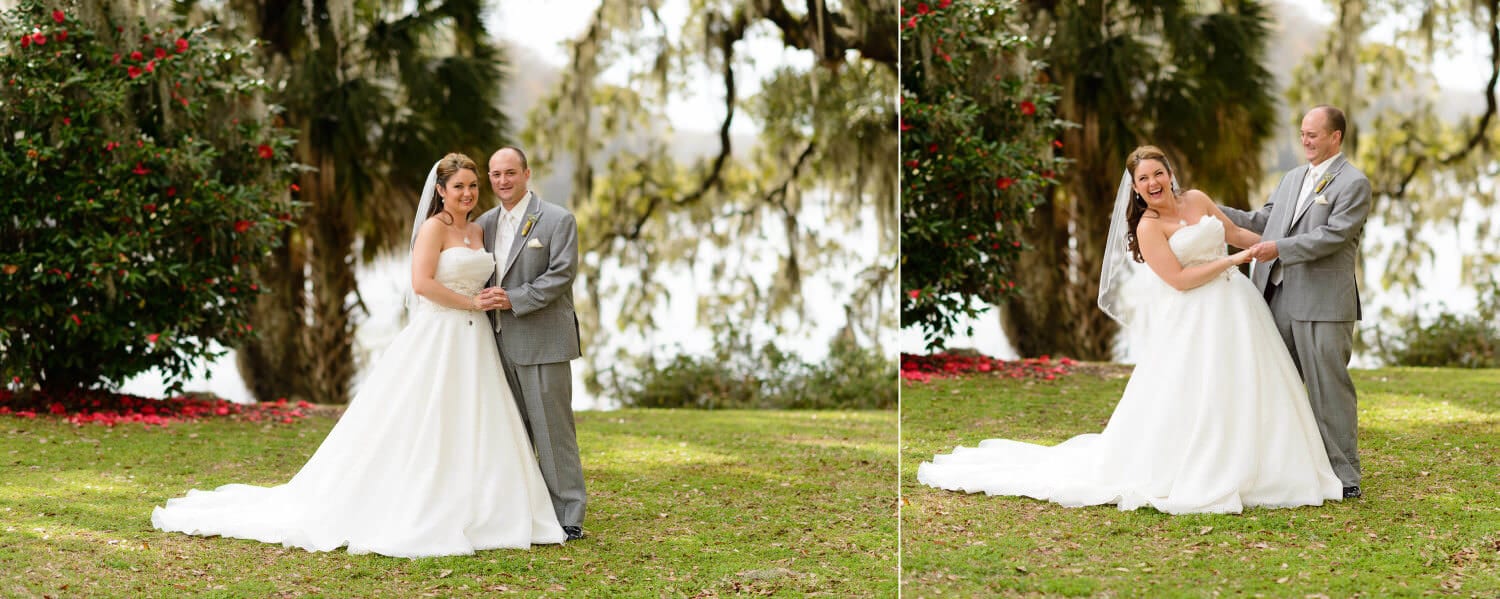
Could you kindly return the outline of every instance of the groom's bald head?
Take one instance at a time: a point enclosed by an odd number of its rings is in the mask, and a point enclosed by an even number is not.
[[[1325,120],[1324,122],[1329,132],[1338,132],[1340,141],[1347,135],[1347,124],[1344,112],[1337,108],[1329,105],[1319,105],[1314,107],[1309,111],[1309,115],[1316,112],[1321,112]]]
[[[1312,164],[1317,165],[1341,152],[1341,146],[1346,130],[1347,123],[1343,112],[1335,107],[1324,105],[1314,107],[1306,113],[1301,123],[1300,140],[1307,160]]]

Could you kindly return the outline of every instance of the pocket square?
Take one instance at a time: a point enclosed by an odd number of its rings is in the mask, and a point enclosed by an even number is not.
[[[1325,195],[1319,195],[1315,197],[1314,202],[1316,204],[1323,205],[1330,204]]]
[[[530,239],[526,245],[526,247],[531,248],[535,248],[539,249],[544,247],[542,243],[537,239]]]

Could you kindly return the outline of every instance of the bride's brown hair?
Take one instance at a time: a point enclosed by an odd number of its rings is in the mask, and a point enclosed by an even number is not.
[[[475,162],[466,155],[459,153],[449,153],[440,160],[436,168],[436,184],[440,189],[444,187],[451,176],[461,170],[467,169],[471,171],[478,177],[479,173]],[[439,201],[433,201],[425,218],[429,218],[444,212],[443,203],[439,195]],[[447,225],[452,225],[452,217],[448,216],[444,221]],[[472,210],[469,215],[469,218],[473,216]]]
[[[1145,145],[1137,148],[1128,155],[1126,164],[1131,186],[1131,196],[1127,209],[1126,219],[1127,223],[1126,238],[1128,247],[1132,254],[1134,261],[1144,264],[1144,259],[1140,251],[1136,230],[1141,219],[1148,209],[1146,202],[1134,189],[1135,170],[1144,160],[1155,160],[1162,163],[1170,177],[1172,173],[1171,166],[1162,150],[1152,145]]]

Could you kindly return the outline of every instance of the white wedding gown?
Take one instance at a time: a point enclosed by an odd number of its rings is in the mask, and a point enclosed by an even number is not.
[[[326,552],[347,545],[349,553],[375,553],[400,557],[460,555],[493,548],[520,548],[565,541],[505,375],[487,318],[481,313],[450,309],[420,300],[409,324],[371,367],[367,381],[317,451],[288,483],[272,488],[230,483],[211,491],[194,490],[152,511],[152,526],[165,531],[249,539]],[[476,294],[495,269],[490,252],[451,247],[440,254],[436,276],[440,283],[464,295]]]
[[[1071,507],[1116,503],[1121,511],[1149,506],[1166,513],[1237,513],[1247,506],[1282,507],[1313,505],[1342,497],[1342,487],[1330,465],[1302,383],[1263,299],[1251,281],[1235,269],[1206,284],[1188,291],[1176,291],[1143,265],[1124,290],[1133,305],[1131,348],[1140,359],[1103,433],[1080,435],[1050,447],[1002,439],[985,440],[976,448],[960,447],[919,466],[917,478],[922,484],[950,490],[1033,497]],[[1209,215],[1197,223],[1180,228],[1168,242],[1184,267],[1213,260],[1226,255],[1223,223]]]

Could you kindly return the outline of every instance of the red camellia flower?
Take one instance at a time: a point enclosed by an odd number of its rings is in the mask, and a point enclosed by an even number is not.
[[[65,21],[65,13],[60,10],[53,10],[52,17],[55,22],[60,24]]]
[[[300,192],[300,187],[297,183],[292,183],[290,186],[290,190],[293,192]]]
[[[1041,177],[1048,179],[1053,179],[1055,175],[1053,171],[1047,170],[1041,173]]]
[[[272,147],[266,144],[260,144],[257,148],[257,153],[260,158],[265,159],[270,159],[274,157],[274,151]]]
[[[1014,179],[1007,177],[1002,177],[997,180],[997,189],[1004,190],[1011,186],[1015,183]]]
[[[31,45],[31,36],[27,35],[23,35],[21,42],[22,49],[27,48]]]
[[[156,47],[154,51],[154,55],[156,59],[162,59],[167,57],[167,53],[166,50],[160,47]]]
[[[122,58],[119,53],[114,53],[112,56],[112,64],[119,64]]]
[[[921,295],[921,289],[913,289],[908,291],[909,298],[916,299]]]
[[[916,168],[919,166],[919,162],[915,159],[911,159],[904,164],[910,168]]]
[[[904,27],[907,28],[915,28],[917,23],[917,17],[913,15],[907,22]]]
[[[159,334],[154,333],[146,335],[147,341],[151,343],[156,343],[159,338]]]
[[[933,143],[929,145],[928,150],[929,153],[936,153],[938,150],[938,145],[935,143]]]
[[[166,196],[170,198],[176,196],[176,191],[175,187],[168,187],[165,191]]]
[[[182,38],[178,38],[175,42],[175,48],[176,52],[180,54],[186,52],[189,47],[189,42]]]
[[[128,57],[133,61],[140,61],[144,58],[143,54],[139,51],[132,51]]]
[[[142,162],[138,162],[132,172],[137,175],[145,175],[151,171],[145,167]]]
[[[1036,105],[1030,101],[1023,101],[1020,105],[1020,110],[1023,115],[1027,116],[1031,116],[1035,114],[1037,110]]]
[[[47,38],[45,34],[39,32],[32,35],[32,43],[40,46],[46,44]]]
[[[149,213],[153,213],[156,212],[157,208],[156,204],[152,203],[148,203],[143,206],[143,209]]]
[[[155,66],[155,60],[152,60],[146,63],[145,70],[147,72],[154,72]]]
[[[917,11],[919,15],[926,15],[930,13],[930,7],[925,3],[918,3],[917,7]]]
[[[951,4],[952,0],[941,0],[939,3],[939,8],[948,8]]]
[[[104,147],[104,151],[111,151],[120,146],[118,142],[111,141],[106,143]]]
[[[81,320],[79,316],[75,314],[69,314],[70,319],[76,324],[74,325],[81,326]]]
[[[58,32],[55,36],[56,41],[63,42],[67,39],[68,33],[67,29],[63,29]]]
[[[1055,148],[1059,148],[1060,149],[1064,147],[1064,143],[1060,140],[1053,140],[1052,144]]]
[[[138,78],[142,73],[141,69],[138,67],[130,64],[127,68],[127,74],[131,79]]]
[[[70,117],[63,117],[62,120],[65,126],[67,125],[71,125],[71,121]]]
[[[235,233],[243,233],[250,229],[252,225],[251,221],[245,220],[240,220],[235,223],[234,227]]]

